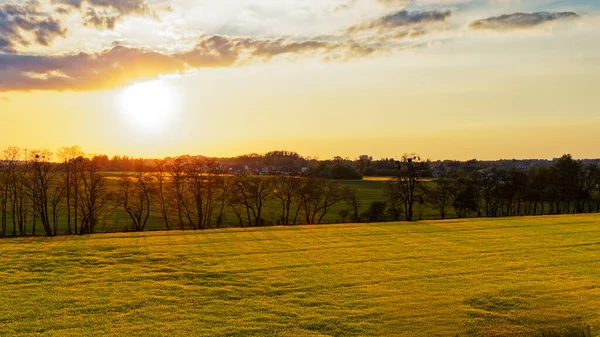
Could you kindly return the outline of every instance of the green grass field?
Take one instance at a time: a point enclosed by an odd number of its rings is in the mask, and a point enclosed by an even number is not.
[[[373,201],[385,201],[385,195],[384,194],[387,187],[386,182],[389,178],[371,180],[339,180],[340,185],[355,188],[360,205],[360,211],[365,212]],[[111,203],[108,208],[108,215],[100,220],[100,224],[96,230],[100,232],[115,232],[127,230],[130,225],[131,221],[125,211]],[[265,219],[270,223],[275,224],[281,213],[281,205],[279,200],[270,200],[265,204],[264,215]],[[342,219],[339,214],[340,210],[349,208],[346,204],[341,203],[333,207],[324,218],[324,223],[341,223]],[[149,220],[147,227],[148,230],[162,230],[166,229],[162,218],[157,212],[153,212]],[[225,208],[225,222],[223,227],[238,227],[239,223],[233,212],[230,208]],[[109,176],[107,183],[109,190],[114,191],[117,189],[117,178]],[[424,213],[425,218],[435,218],[439,216],[434,210],[427,208]],[[60,229],[61,233],[66,233],[66,217],[61,217]]]
[[[180,336],[485,336],[532,336],[533,331],[562,327],[591,325],[591,331],[600,332],[600,216],[595,215],[499,219],[479,219],[406,223],[277,227],[214,230],[201,232],[167,232],[104,234],[79,237],[0,239],[0,336]]]

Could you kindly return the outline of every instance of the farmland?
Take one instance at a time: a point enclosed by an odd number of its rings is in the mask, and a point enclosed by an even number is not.
[[[360,204],[360,212],[365,211],[373,201],[381,201],[385,200],[385,192],[387,179],[376,179],[372,180],[342,180],[338,181],[343,187],[349,187],[355,190]],[[127,229],[131,221],[128,215],[120,208],[112,206],[108,208],[107,216],[103,218],[98,231],[101,232],[109,232],[122,231]],[[265,206],[265,219],[273,224],[280,215],[280,203],[276,200],[269,200]],[[148,230],[161,230],[165,229],[164,222],[160,215],[154,211],[148,222]],[[332,223],[341,222],[339,215],[340,210],[346,208],[342,203],[334,207],[327,215],[324,219],[324,223]],[[239,225],[235,216],[229,208],[226,208],[224,227],[233,227]],[[107,175],[107,187],[112,191],[117,190],[118,178],[121,174]],[[431,209],[427,209],[425,214],[429,217],[434,218],[440,216]],[[67,220],[63,220],[60,225],[64,225]]]
[[[113,335],[286,336],[528,336],[547,329],[589,325],[596,333],[600,328],[600,215],[570,215],[400,223],[326,225],[172,232],[122,233],[48,238],[9,238],[0,243],[0,335],[21,336]]]

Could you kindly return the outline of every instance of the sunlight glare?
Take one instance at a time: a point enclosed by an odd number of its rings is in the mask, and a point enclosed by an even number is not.
[[[175,115],[178,110],[178,98],[174,89],[160,80],[156,81],[137,83],[126,88],[120,93],[119,102],[121,113],[131,127],[143,132],[155,132],[166,131],[167,126],[174,121]]]

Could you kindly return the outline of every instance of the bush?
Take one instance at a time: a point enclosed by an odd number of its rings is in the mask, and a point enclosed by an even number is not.
[[[369,222],[382,222],[387,220],[386,213],[387,203],[380,201],[373,201],[366,212],[362,213],[362,217]]]

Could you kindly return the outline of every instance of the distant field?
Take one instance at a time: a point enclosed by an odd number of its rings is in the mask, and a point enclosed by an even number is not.
[[[383,201],[386,199],[385,194],[389,177],[367,177],[363,180],[336,180],[339,184],[355,189],[356,191],[361,213],[367,210],[373,201]],[[99,226],[95,230],[99,232],[111,232],[126,231],[131,222],[131,220],[124,210],[111,204],[107,210],[107,215],[101,219]],[[269,200],[265,205],[263,215],[266,221],[270,223],[275,224],[280,216],[281,208],[280,200]],[[349,209],[346,204],[342,203],[332,207],[324,218],[322,223],[341,223],[343,220],[339,213],[343,209]],[[417,218],[421,215],[425,219],[434,219],[439,218],[439,213],[427,204],[421,210],[417,204],[415,214]],[[146,228],[149,230],[162,230],[166,229],[162,218],[157,212],[153,212]],[[118,177],[124,173],[116,172],[109,172],[104,174],[107,178],[107,185],[111,191],[117,190],[118,182]],[[230,208],[225,208],[225,219],[223,227],[235,227],[239,226],[239,222]],[[62,233],[66,233],[67,229],[66,224],[66,217],[62,215],[58,230]],[[448,217],[455,216],[454,209],[448,208]]]
[[[356,189],[361,212],[365,211],[373,201],[381,201],[385,200],[386,182],[381,180],[369,181],[371,180],[337,180],[341,185],[350,187]],[[126,230],[131,221],[125,211],[118,207],[116,208],[111,205],[108,209],[108,215],[101,220],[99,225],[96,230],[100,232],[113,232]],[[280,200],[270,200],[265,204],[264,216],[267,221],[274,224],[280,216],[281,208]],[[344,204],[338,204],[330,210],[323,220],[324,223],[338,223],[342,222],[339,211],[349,207]],[[163,218],[157,213],[153,212],[148,223],[147,229],[152,230],[165,230]],[[225,222],[223,227],[235,227],[239,225],[238,221],[234,214],[230,208],[225,208]],[[108,176],[107,185],[109,189],[115,191],[118,185],[117,177],[112,176]],[[427,209],[423,216],[434,218],[438,216],[435,211]],[[62,233],[66,232],[66,218],[61,218],[60,228]]]
[[[600,332],[600,216],[592,215],[402,223],[311,226],[213,230],[202,232],[167,232],[107,234],[78,237],[0,239],[0,336],[178,336],[456,336],[531,336],[531,332],[546,328],[591,325],[592,331]]]

